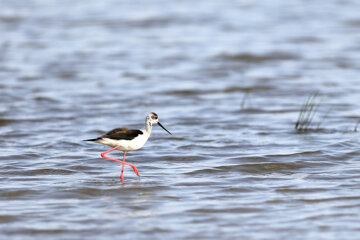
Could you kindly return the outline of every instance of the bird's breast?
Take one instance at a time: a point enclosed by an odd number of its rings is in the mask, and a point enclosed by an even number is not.
[[[138,135],[137,137],[130,141],[126,141],[128,142],[123,144],[126,145],[128,149],[132,150],[136,150],[139,149],[144,146],[148,139],[149,135],[143,134],[142,135]]]

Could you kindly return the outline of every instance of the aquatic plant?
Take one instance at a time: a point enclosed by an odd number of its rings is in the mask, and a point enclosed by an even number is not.
[[[245,108],[246,102],[248,102],[249,94],[249,92],[246,92],[243,97],[240,105],[241,110],[244,110]]]
[[[295,124],[295,128],[298,132],[319,131],[321,125],[326,118],[328,118],[331,109],[328,110],[321,119],[316,126],[315,128],[314,123],[314,118],[317,113],[319,109],[320,104],[317,101],[318,93],[317,93],[310,95],[308,98],[302,106],[300,110],[298,118]]]
[[[359,119],[354,128],[354,132],[357,132],[358,125],[360,124],[360,120]]]

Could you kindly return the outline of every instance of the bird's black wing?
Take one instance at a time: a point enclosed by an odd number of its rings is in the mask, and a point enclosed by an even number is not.
[[[143,134],[143,132],[139,130],[130,130],[126,128],[117,128],[112,130],[106,134],[101,137],[104,138],[108,138],[118,140],[130,140],[135,138],[139,135]]]
[[[106,136],[111,135],[122,132],[125,132],[129,130],[128,128],[116,128],[108,132],[104,135],[102,137]]]

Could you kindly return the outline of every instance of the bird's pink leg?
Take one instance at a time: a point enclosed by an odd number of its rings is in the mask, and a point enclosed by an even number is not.
[[[122,168],[120,178],[122,182],[124,178],[123,179],[123,175],[125,163],[126,159],[125,161],[126,156],[126,152],[124,150],[123,161]]]
[[[121,146],[119,145],[106,151],[101,153],[101,157],[103,157],[103,158],[111,160],[122,163],[129,166],[133,168],[134,171],[139,177],[140,175],[136,167],[135,166],[135,165],[127,163],[128,162],[118,160],[118,159],[113,158],[106,156],[106,154],[114,150],[115,150]],[[123,166],[124,168],[124,165]]]

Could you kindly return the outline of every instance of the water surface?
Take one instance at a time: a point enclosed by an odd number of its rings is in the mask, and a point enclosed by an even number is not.
[[[360,31],[359,3],[355,1],[252,1],[102,1],[25,1],[2,0],[0,11],[0,180],[0,237],[7,239],[149,239],[360,239],[359,153]],[[137,166],[142,177],[137,177],[130,168],[125,167],[125,182],[119,180],[121,165],[101,158],[99,154],[109,148],[81,140],[95,137],[115,127],[142,128],[147,112],[156,112],[164,126],[172,132],[172,136],[155,126],[150,140],[141,150],[129,153],[127,160]],[[317,94],[315,114],[307,131],[296,131],[294,127],[302,106],[312,94]],[[121,152],[111,154],[121,158]]]

